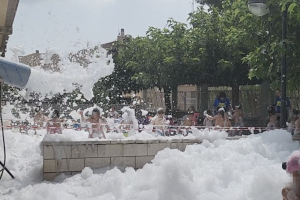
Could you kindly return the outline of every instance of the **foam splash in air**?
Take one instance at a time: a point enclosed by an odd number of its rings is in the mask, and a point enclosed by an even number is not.
[[[89,63],[86,67],[81,66],[77,63],[69,61],[69,58],[62,59],[59,63],[59,72],[52,72],[46,71],[40,67],[31,68],[31,75],[28,82],[26,86],[27,92],[25,98],[28,99],[30,92],[36,92],[45,95],[60,93],[61,94],[66,93],[73,92],[77,87],[87,100],[91,100],[94,96],[92,90],[95,83],[101,78],[111,74],[114,70],[114,66],[111,55],[107,55],[107,51],[100,47],[99,47],[91,54],[89,54],[88,59],[85,56],[80,59],[87,59]],[[44,56],[53,56],[53,51],[46,52],[48,53]],[[49,60],[47,57],[45,61]]]

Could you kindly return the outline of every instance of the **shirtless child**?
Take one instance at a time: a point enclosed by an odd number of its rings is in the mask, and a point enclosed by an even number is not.
[[[228,117],[225,112],[224,108],[219,108],[217,114],[218,115],[213,116],[213,117],[207,114],[206,117],[211,120],[215,120],[215,126],[220,127],[231,127],[231,123]]]
[[[298,118],[295,122],[295,128],[294,135],[300,135],[300,113],[298,110],[297,114]]]
[[[49,116],[53,119],[48,120],[46,125],[47,129],[47,134],[62,134],[62,130],[61,125],[63,121],[64,120],[59,118],[60,115],[58,110],[54,110],[52,114],[52,116]]]
[[[189,110],[187,116],[187,117],[183,123],[182,122],[181,126],[195,126],[195,121],[193,120],[194,114],[194,112]]]
[[[211,127],[214,126],[214,120],[210,120],[207,116],[207,115],[212,116],[212,111],[210,110],[206,110],[206,112],[205,110],[203,114],[205,117],[203,121],[203,126],[207,127]]]
[[[44,112],[42,112],[40,107],[37,107],[35,110],[36,114],[34,118],[34,124],[39,128],[44,126],[44,122],[45,122],[49,119],[42,113]]]
[[[276,128],[277,120],[277,116],[275,112],[275,108],[271,106],[271,107],[268,108],[269,118],[269,123],[267,124],[267,128],[272,130],[272,129]]]
[[[234,127],[240,127],[244,126],[243,119],[243,115],[244,117],[243,113],[242,106],[241,104],[237,104],[235,107],[234,113],[232,117],[232,118],[234,121]]]
[[[100,110],[96,108],[95,107],[92,111],[92,116],[86,119],[83,116],[83,111],[79,111],[79,113],[81,116],[81,122],[88,122],[91,124],[91,128],[89,131],[89,138],[94,138],[99,137],[101,140],[102,136],[104,139],[106,138],[104,132],[101,128],[103,125],[107,125],[107,123],[106,119],[102,118],[100,115]]]

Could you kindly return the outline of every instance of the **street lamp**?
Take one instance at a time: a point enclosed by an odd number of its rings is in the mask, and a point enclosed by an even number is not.
[[[282,128],[286,128],[286,116],[287,112],[286,107],[286,45],[285,40],[286,40],[287,20],[287,5],[282,13],[282,37],[283,53],[282,57],[281,78],[281,109],[280,116],[281,114],[280,121],[280,127]],[[249,11],[253,14],[257,16],[262,16],[268,13],[269,11],[267,5],[267,0],[248,0],[248,5]]]
[[[267,2],[264,0],[249,0],[248,3],[248,7],[250,12],[254,15],[258,16],[262,16],[268,13],[269,9],[268,11]]]

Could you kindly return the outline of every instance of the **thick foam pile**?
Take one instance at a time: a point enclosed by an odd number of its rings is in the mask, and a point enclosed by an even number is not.
[[[24,135],[7,131],[6,136],[7,140],[7,166],[16,177],[14,181],[5,173],[0,186],[0,193],[3,199],[20,199],[24,200],[39,199],[59,200],[90,199],[130,199],[153,200],[178,199],[194,200],[198,199],[209,200],[240,200],[245,199],[250,200],[281,199],[281,189],[290,179],[286,172],[281,169],[281,162],[285,161],[290,153],[299,149],[299,142],[293,142],[290,134],[285,131],[275,130],[237,140],[213,139],[203,140],[203,144],[187,146],[185,152],[173,149],[166,149],[158,153],[151,164],[147,164],[141,169],[136,171],[129,167],[123,172],[116,168],[110,169],[101,169],[93,170],[87,167],[79,174],[69,177],[62,175],[57,178],[55,182],[42,181],[42,160],[40,148],[40,143],[45,133],[43,129],[36,135]],[[83,132],[76,132],[72,130],[75,138],[81,134],[86,137]],[[203,135],[211,133],[200,133]],[[142,133],[139,137],[143,137]]]

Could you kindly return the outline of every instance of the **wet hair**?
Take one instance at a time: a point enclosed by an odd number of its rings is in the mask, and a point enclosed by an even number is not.
[[[100,114],[100,110],[96,108],[95,107],[92,111],[93,114],[95,112]]]
[[[218,99],[225,98],[227,97],[225,92],[220,92],[218,96]]]
[[[276,114],[275,113],[275,108],[272,106],[271,105],[268,109],[269,116]]]
[[[225,112],[224,108],[220,107],[217,108],[219,109],[217,109],[219,114],[221,114],[224,119]]]
[[[188,111],[193,111],[194,113],[195,109],[194,106],[190,106],[188,109]]]
[[[93,108],[91,115],[93,116],[93,113],[97,113],[100,117],[100,110],[97,108]]]
[[[53,110],[52,114],[52,118],[59,118],[59,114],[60,115],[58,110],[54,109],[56,110]]]
[[[164,109],[162,108],[158,108],[157,110],[157,114],[164,114]]]
[[[208,115],[212,115],[213,114],[211,110],[208,110],[206,111]]]
[[[235,108],[238,109],[242,109],[242,105],[243,104],[239,103],[235,105]]]

